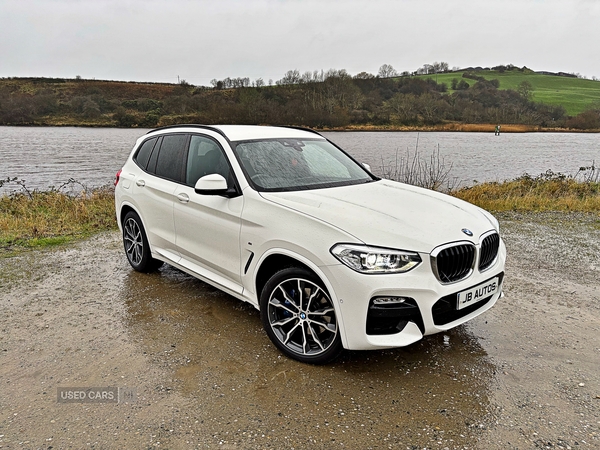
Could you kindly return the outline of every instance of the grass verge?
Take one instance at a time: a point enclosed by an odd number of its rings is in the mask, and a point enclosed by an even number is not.
[[[0,256],[8,256],[27,249],[50,247],[66,243],[76,239],[84,238],[101,231],[116,229],[113,189],[106,187],[93,190],[85,190],[76,194],[65,193],[58,190],[18,192],[0,197]]]
[[[587,173],[587,178],[579,181],[576,177],[557,174],[550,171],[535,177],[526,174],[514,180],[502,182],[483,183],[453,191],[452,195],[477,205],[487,210],[499,212],[504,211],[525,211],[540,212],[551,211],[600,213],[600,183],[598,179],[598,170]]]
[[[114,190],[106,187],[90,191],[86,190],[76,195],[65,193],[58,190],[23,192],[0,196],[0,257],[12,256],[26,250],[56,246],[87,237],[99,232],[117,229],[114,208]],[[600,215],[600,171],[594,167],[582,172],[584,177],[562,175],[550,172],[534,177],[526,174],[512,181],[484,183],[451,191],[450,194],[493,212],[513,211],[544,212],[550,211],[594,213]]]

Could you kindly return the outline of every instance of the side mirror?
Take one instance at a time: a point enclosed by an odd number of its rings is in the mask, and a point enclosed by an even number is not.
[[[370,165],[366,163],[362,163],[362,165],[367,171],[371,173],[372,172],[371,169]]]
[[[219,174],[210,174],[200,178],[196,183],[194,188],[196,193],[203,195],[219,195],[229,197],[237,196],[237,191],[233,188],[229,189],[225,178]]]

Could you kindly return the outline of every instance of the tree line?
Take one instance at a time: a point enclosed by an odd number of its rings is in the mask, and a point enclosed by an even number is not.
[[[486,80],[475,71],[458,74],[449,87],[432,79],[399,74],[390,65],[383,65],[377,75],[362,73],[352,76],[345,70],[305,72],[290,70],[278,81],[265,83],[262,79],[252,82],[247,78],[213,80],[210,87],[194,86],[184,81],[177,84],[111,82],[90,80],[34,79],[0,79],[0,125],[49,124],[76,124],[129,127],[152,127],[177,123],[298,125],[316,128],[340,128],[352,126],[428,126],[451,122],[474,124],[485,123],[520,124],[548,127],[564,127],[586,129],[600,129],[600,110],[592,109],[575,117],[568,117],[561,106],[551,106],[533,102],[531,85],[526,81],[516,90],[500,90],[498,80]],[[446,62],[423,66],[422,71],[450,71]]]

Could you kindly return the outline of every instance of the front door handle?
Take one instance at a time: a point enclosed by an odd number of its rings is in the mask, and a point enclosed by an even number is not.
[[[185,203],[189,202],[189,197],[187,194],[183,193],[180,193],[176,195],[178,199],[181,203]]]

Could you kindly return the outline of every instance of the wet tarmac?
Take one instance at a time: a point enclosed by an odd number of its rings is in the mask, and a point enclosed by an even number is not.
[[[287,359],[268,341],[256,309],[168,266],[149,276],[132,271],[125,260],[118,233],[107,233],[69,247],[0,259],[0,448],[218,448],[222,449],[289,448],[411,449],[600,448],[600,219],[596,216],[507,214],[500,218],[509,253],[505,297],[493,309],[468,324],[425,339],[409,347],[385,351],[347,352],[329,366],[310,366]],[[106,387],[135,390],[135,396],[120,403],[61,403],[58,388]]]

